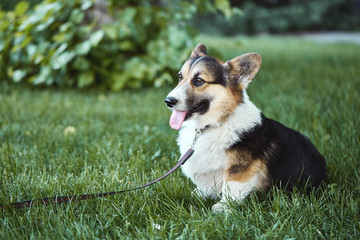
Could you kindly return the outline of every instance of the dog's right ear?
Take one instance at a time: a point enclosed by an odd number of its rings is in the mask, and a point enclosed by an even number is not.
[[[259,54],[255,53],[247,53],[228,61],[224,63],[225,70],[228,72],[229,78],[232,83],[240,84],[244,90],[246,88],[258,71],[260,67],[261,63],[261,57]]]
[[[193,50],[191,54],[190,58],[199,57],[207,55],[207,50],[205,45],[201,43],[199,43]]]

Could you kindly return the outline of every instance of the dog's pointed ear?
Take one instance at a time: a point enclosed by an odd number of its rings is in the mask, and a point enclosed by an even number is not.
[[[205,45],[201,43],[199,43],[193,50],[191,54],[190,58],[198,57],[207,55],[207,50]]]
[[[239,84],[241,85],[243,89],[245,89],[254,77],[258,71],[260,67],[261,63],[261,57],[259,54],[255,53],[247,53],[228,61],[224,63],[224,67],[228,74],[229,78],[229,79],[232,83]]]

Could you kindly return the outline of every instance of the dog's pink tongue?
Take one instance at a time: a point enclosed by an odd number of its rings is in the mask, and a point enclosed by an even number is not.
[[[186,116],[187,111],[179,111],[173,110],[172,114],[170,118],[170,124],[171,128],[176,129],[174,130],[179,130]]]

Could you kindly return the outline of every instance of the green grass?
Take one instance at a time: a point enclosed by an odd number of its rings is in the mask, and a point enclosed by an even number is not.
[[[256,51],[263,56],[262,68],[249,87],[248,92],[252,100],[266,115],[306,134],[324,155],[328,165],[328,180],[320,189],[307,193],[299,188],[290,193],[280,189],[271,189],[269,193],[260,193],[251,196],[241,204],[231,203],[230,213],[212,214],[211,209],[212,201],[204,201],[190,194],[195,186],[178,171],[161,182],[148,188],[120,195],[58,206],[51,205],[34,208],[0,210],[0,239],[110,239],[114,238],[175,239],[356,239],[360,238],[360,179],[359,175],[360,77],[360,46],[345,44],[318,44],[292,38],[261,37],[255,38],[235,38],[201,37],[200,40],[209,46],[209,51],[217,49],[227,60],[244,52]],[[118,93],[49,89],[31,89],[2,82],[0,88],[0,204],[58,195],[68,195],[118,190],[137,186],[161,176],[175,164],[179,156],[175,140],[177,133],[168,126],[170,112],[166,109],[163,100],[170,88],[145,90],[136,92],[128,91]],[[64,131],[67,126],[73,126],[77,132],[65,136]]]

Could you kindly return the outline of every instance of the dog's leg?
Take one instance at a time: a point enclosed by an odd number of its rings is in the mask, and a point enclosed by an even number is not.
[[[259,173],[255,173],[247,182],[231,181],[225,181],[223,186],[222,193],[222,197],[221,199],[217,204],[213,205],[212,210],[215,212],[226,210],[228,200],[234,201],[241,202],[252,192],[257,189],[261,189],[264,187],[262,183],[263,183],[263,174]]]
[[[223,171],[219,170],[215,171],[212,171],[205,174],[198,175],[194,178],[194,182],[197,186],[193,191],[192,193],[195,194],[203,199],[214,199],[218,198],[222,190],[224,181]]]
[[[232,181],[225,181],[222,193],[222,197],[220,201],[214,205],[213,204],[212,210],[215,212],[226,210],[226,205],[229,200],[240,202],[249,195],[251,191],[253,191],[255,187],[248,183],[244,183]]]
[[[197,187],[193,190],[192,194],[193,194],[205,200],[208,199],[215,199],[219,196],[215,191],[207,192],[206,192],[199,187]]]

